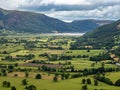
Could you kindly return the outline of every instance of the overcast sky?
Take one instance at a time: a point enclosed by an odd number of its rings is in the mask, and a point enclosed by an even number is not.
[[[68,21],[84,19],[116,19],[114,20],[120,19],[120,0],[0,0],[0,8],[8,9],[13,10],[22,10],[38,12],[43,13],[49,16],[60,19],[61,20]]]

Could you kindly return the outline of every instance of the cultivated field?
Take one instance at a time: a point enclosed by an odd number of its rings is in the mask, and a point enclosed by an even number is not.
[[[104,59],[104,60],[97,61],[97,59],[94,61],[89,58],[94,57],[106,53],[106,50],[102,49],[83,48],[78,50],[74,50],[70,49],[72,44],[76,41],[76,37],[72,36],[38,36],[40,35],[35,36],[29,35],[31,36],[12,36],[0,37],[0,90],[10,90],[11,87],[14,86],[19,90],[24,90],[24,88],[30,85],[34,85],[37,89],[38,90],[81,90],[84,85],[88,85],[87,86],[88,89],[89,90],[119,90],[119,86],[110,85],[105,83],[98,80],[98,84],[96,87],[94,84],[94,80],[95,80],[94,76],[100,73],[101,74],[108,78],[109,78],[115,83],[116,80],[120,79],[119,77],[120,71],[118,67],[114,64],[112,63],[112,59],[108,60]],[[91,84],[82,84],[82,79],[85,79],[83,78],[88,79],[88,77],[91,81]],[[10,86],[8,88],[7,86],[3,87],[3,82],[6,81],[10,82]],[[27,79],[27,85],[22,85],[21,81],[24,79]],[[41,78],[36,78],[37,73],[41,75]],[[55,76],[58,79],[54,79]],[[83,89],[83,90],[87,90],[87,89]]]

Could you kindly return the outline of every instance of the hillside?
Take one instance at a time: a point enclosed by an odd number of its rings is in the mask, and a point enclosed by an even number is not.
[[[102,26],[92,31],[85,34],[85,35],[78,39],[76,44],[80,46],[81,44],[81,46],[86,45],[90,45],[94,47],[95,48],[111,48],[112,47],[120,44],[120,20],[119,20],[115,22],[107,25]]]
[[[85,20],[77,20],[72,22],[71,24],[75,26],[76,26],[82,30],[90,31],[95,29],[100,26],[112,23],[114,21],[110,20],[112,21],[108,20],[97,20],[91,19],[87,19]]]
[[[101,24],[103,24],[101,25],[111,23],[111,21],[106,22],[108,23],[101,22],[101,20],[96,22],[95,21],[97,20],[88,20],[74,21],[71,23],[67,23],[54,18],[49,17],[43,14],[31,12],[21,11],[10,10],[6,10],[0,9],[0,29],[15,30],[13,31],[21,32],[38,33],[48,33],[56,31],[59,32],[83,32],[81,33],[86,32],[92,30],[98,27],[100,22]]]

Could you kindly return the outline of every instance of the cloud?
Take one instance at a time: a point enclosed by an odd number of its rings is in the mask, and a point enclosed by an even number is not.
[[[69,5],[74,6],[76,5],[80,7],[81,6],[89,6],[94,7],[92,6],[106,5],[110,5],[119,4],[120,0],[100,0],[102,1],[96,0],[0,0],[0,6],[4,8],[11,9],[15,9],[21,7],[36,7],[45,6],[43,7],[51,5],[56,6],[60,6],[64,5],[65,7],[65,5],[70,7],[71,6]]]
[[[41,12],[49,16],[57,18],[63,20],[67,20],[84,19],[88,18],[105,19],[119,19],[120,17],[120,0],[0,0],[0,6],[1,8],[10,9],[26,10],[28,11]]]
[[[0,0],[0,7],[8,9],[15,9],[19,7],[24,7],[39,6],[45,6],[53,4],[54,5],[86,5],[91,4],[85,0],[71,0],[73,1],[67,0]]]
[[[63,20],[68,20],[66,21],[70,20],[74,20],[85,19],[94,19],[92,18],[97,19],[120,19],[120,12],[119,14],[120,9],[120,5],[114,5],[116,6],[101,7],[95,9],[89,10],[82,10],[78,11],[80,10],[74,11],[60,11],[48,12],[46,13],[47,15],[52,17],[61,18]]]

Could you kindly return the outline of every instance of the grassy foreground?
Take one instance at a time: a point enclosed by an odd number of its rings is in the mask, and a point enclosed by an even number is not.
[[[54,82],[50,80],[43,80],[45,79],[38,80],[30,78],[26,79],[28,80],[28,84],[31,85],[31,84],[36,86],[37,88],[37,90],[81,90],[81,88],[83,85],[82,83],[81,85],[81,80],[83,77],[82,78],[71,79],[67,80],[63,80],[63,81],[61,80],[57,82]],[[11,86],[13,86],[17,87],[17,90],[24,90],[25,85],[24,87],[21,83],[21,81],[25,78],[11,77],[0,77],[0,90],[10,90],[10,88],[6,88],[2,87],[2,81],[6,81],[4,80],[11,82]],[[120,87],[110,86],[103,83],[99,82],[99,85],[98,86],[94,86],[93,79],[94,78],[88,77],[90,78],[91,78],[92,82],[92,85],[86,85],[88,86],[88,90],[95,90],[93,89],[102,90],[120,90]],[[88,78],[86,77],[84,77],[84,78]]]

